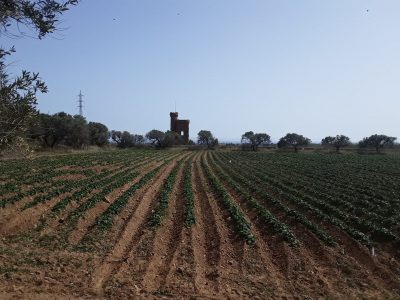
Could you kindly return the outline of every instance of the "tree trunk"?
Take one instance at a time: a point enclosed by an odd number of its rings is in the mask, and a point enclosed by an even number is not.
[[[58,139],[57,137],[54,137],[54,139],[52,143],[51,142],[51,147],[52,149],[55,145]]]

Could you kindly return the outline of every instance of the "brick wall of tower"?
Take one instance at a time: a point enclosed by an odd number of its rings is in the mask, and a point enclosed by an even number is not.
[[[170,129],[171,131],[175,132],[183,137],[184,143],[187,144],[189,143],[189,126],[190,120],[179,120],[178,117],[178,112],[171,112],[170,115],[171,120]]]

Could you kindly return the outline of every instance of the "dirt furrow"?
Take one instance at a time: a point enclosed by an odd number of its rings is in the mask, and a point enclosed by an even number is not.
[[[247,208],[238,194],[223,180],[219,179],[235,204],[240,207],[252,225],[252,232],[256,239],[256,244],[252,246],[243,243],[243,256],[241,269],[243,274],[244,281],[247,286],[254,286],[254,288],[265,293],[263,297],[280,297],[285,295],[289,292],[294,290],[292,285],[288,283],[288,279],[292,274],[294,254],[292,249],[285,243],[270,232],[260,221],[255,210]],[[213,158],[207,157],[205,161],[208,166],[211,167],[208,161]],[[251,297],[257,295],[246,294]],[[263,289],[262,285],[268,287]],[[212,167],[212,172],[216,175]]]
[[[297,232],[301,232],[304,239],[304,246],[317,257],[320,256],[320,263],[324,266],[323,273],[329,270],[330,274],[326,276],[330,281],[337,276],[337,283],[333,283],[336,287],[336,292],[339,293],[346,288],[343,279],[346,277],[352,277],[356,284],[363,289],[369,288],[374,289],[378,286],[386,286],[387,290],[396,287],[396,282],[394,281],[390,271],[369,253],[368,249],[360,244],[345,232],[334,226],[318,219],[311,213],[305,212],[304,215],[311,221],[318,225],[334,238],[340,244],[334,249],[330,249],[326,247],[319,248],[317,242],[312,240],[312,233],[299,229],[299,225],[293,222],[293,226],[297,228]],[[295,208],[292,204],[287,203],[288,207]],[[323,257],[329,257],[329,259],[324,259]],[[342,284],[343,289],[339,289]]]
[[[200,182],[201,189],[205,195],[205,199],[207,199],[210,210],[214,218],[215,225],[219,236],[219,252],[218,265],[213,273],[207,274],[208,280],[215,280],[218,285],[218,290],[220,294],[223,290],[228,295],[235,295],[239,297],[239,283],[242,272],[242,265],[241,265],[244,253],[243,249],[244,240],[239,237],[235,231],[227,211],[223,208],[215,197],[213,191],[208,182],[199,161],[197,161],[197,170]],[[206,223],[208,227],[210,223],[209,219]]]
[[[8,206],[5,208],[0,208],[0,235],[3,234],[7,235],[9,230],[11,235],[23,230],[31,229],[34,225],[39,219],[41,217],[47,218],[47,215],[51,208],[61,200],[77,191],[80,188],[76,188],[72,190],[46,201],[44,206],[42,202],[33,207],[23,210],[24,206],[35,199],[35,198],[46,194],[47,193],[37,193],[34,195],[27,196],[18,201],[12,205]],[[15,216],[16,215],[26,216],[17,219]],[[108,167],[112,170],[117,169],[115,166]],[[21,229],[17,229],[20,227],[19,223],[22,226]]]
[[[193,172],[192,183],[195,200],[194,201],[194,205],[196,224],[192,226],[191,239],[193,251],[195,267],[195,284],[197,293],[206,295],[211,294],[215,295],[218,291],[218,283],[216,279],[218,276],[218,268],[220,257],[220,253],[219,249],[220,245],[220,237],[208,198],[203,187],[199,173],[197,161],[199,158],[197,157],[192,167]]]
[[[165,180],[163,169],[150,180],[139,190],[135,194],[125,207],[115,219],[113,225],[111,229],[107,234],[106,240],[101,245],[101,249],[107,249],[106,252],[110,251],[115,242],[120,239],[124,229],[131,218],[137,207],[142,200],[149,191],[150,190],[154,190],[155,183],[159,182],[159,178],[163,177]],[[180,154],[179,156],[173,155],[173,160],[176,161],[179,159],[183,159],[187,154]],[[164,159],[160,159],[155,162],[158,163],[163,163],[166,161]]]
[[[161,172],[161,176],[156,179],[153,179],[151,186],[145,193],[134,211],[126,221],[121,231],[118,235],[115,245],[105,257],[101,263],[93,273],[92,281],[93,289],[97,294],[101,294],[103,291],[103,285],[108,281],[110,276],[117,272],[128,258],[128,255],[132,247],[137,241],[141,234],[147,220],[148,216],[151,211],[151,205],[154,198],[157,194],[168,175],[175,165],[177,160],[175,160],[168,164]]]
[[[97,217],[106,211],[109,206],[121,195],[132,186],[138,182],[143,177],[139,176],[134,179],[123,186],[119,188],[114,190],[105,197],[104,201],[99,202],[92,208],[88,210],[82,218],[80,218],[75,228],[71,233],[71,234],[68,238],[69,242],[74,245],[78,244],[88,231],[95,223]],[[134,170],[142,174],[144,174],[148,172],[152,169],[160,165],[161,163],[156,164],[158,165],[149,164],[144,167]]]
[[[184,224],[184,197],[182,188],[183,182],[183,169],[182,166],[178,172],[177,178],[169,200],[169,203],[166,215],[163,222],[156,232],[151,252],[152,254],[147,266],[145,274],[143,275],[142,284],[141,284],[146,291],[152,293],[160,289],[164,289],[164,287],[168,273],[172,266],[171,266],[174,254],[181,240],[181,235]]]
[[[321,244],[319,240],[310,232],[297,223],[293,221],[291,226],[295,229],[297,235],[302,238],[304,246],[310,255],[318,262],[319,266],[314,265],[312,268],[313,273],[320,273],[321,277],[318,282],[321,289],[325,286],[328,291],[336,293],[336,295],[343,293],[343,296],[348,297],[348,287],[346,282],[346,278],[352,278],[352,280],[360,289],[359,294],[353,290],[352,297],[358,298],[365,293],[367,289],[376,290],[378,286],[386,286],[387,289],[393,289],[396,285],[389,270],[377,260],[373,258],[367,249],[352,238],[347,233],[332,225],[317,219],[315,216],[305,211],[304,215],[311,221],[318,225],[335,239],[339,245],[332,249]],[[292,204],[287,203],[288,207],[295,208]],[[383,290],[379,297],[385,297]]]
[[[357,284],[362,287],[367,287],[375,290],[383,286],[388,290],[394,289],[398,288],[398,283],[389,268],[383,264],[381,264],[378,258],[371,256],[371,254],[368,250],[353,239],[346,233],[335,227],[319,224],[339,242],[339,253],[338,257],[344,257],[336,262],[341,274],[349,277],[358,279]],[[382,294],[381,297],[386,297],[385,291],[382,290]]]
[[[72,210],[76,209],[79,205],[79,203],[75,201],[71,201],[63,212],[55,217],[51,216],[51,212],[46,215],[46,224],[40,233],[41,236],[46,235],[55,235],[59,233],[61,229],[64,225],[64,222]],[[100,191],[99,189],[95,190],[92,190],[86,197],[82,198],[80,202],[82,203]]]
[[[93,196],[100,192],[101,189],[92,190],[92,191],[78,202],[74,199],[75,200],[69,202],[67,206],[63,209],[61,213],[55,217],[52,212],[48,213],[45,217],[45,222],[46,224],[42,230],[41,235],[52,235],[59,234],[61,229],[64,225],[64,222],[68,217],[72,211],[78,208],[80,204],[85,202]],[[139,172],[148,170],[153,165],[158,164],[153,160],[145,160],[145,161],[133,165],[133,166],[137,165],[138,167],[137,171]],[[111,177],[118,173],[126,172],[132,169],[132,166],[126,166],[121,169],[113,168],[117,171],[108,175],[100,180],[103,180]],[[77,227],[77,235],[81,235],[80,237],[76,238],[77,242],[83,237],[92,223],[85,227]],[[83,225],[79,222],[85,221],[85,219],[80,219],[77,226]],[[73,230],[71,234],[76,234]],[[106,201],[111,202],[107,198]],[[109,199],[114,199],[113,197]],[[83,228],[85,229],[78,229]]]
[[[286,224],[293,230],[295,234],[302,242],[301,246],[292,249],[284,245],[284,250],[288,255],[287,259],[280,260],[274,259],[274,261],[283,263],[280,268],[290,280],[291,284],[288,286],[285,280],[281,280],[286,286],[286,290],[304,289],[307,287],[312,287],[316,290],[311,291],[316,294],[321,293],[325,295],[332,295],[335,288],[333,285],[338,278],[338,272],[335,268],[335,262],[330,256],[326,255],[331,249],[325,246],[309,231],[300,224],[296,222],[292,219],[288,219],[283,213],[278,211],[273,207],[266,207],[279,219]],[[258,227],[260,231],[264,232],[263,237],[266,240],[271,240],[271,234],[268,234],[268,227],[258,221],[256,211],[249,208],[242,201],[241,197],[232,189],[230,185],[223,180],[220,180],[231,195],[233,199],[237,199],[238,203],[242,202],[242,206],[252,222]],[[275,241],[273,244],[282,243],[281,241]],[[220,169],[219,165],[214,167]],[[255,234],[261,237],[260,233]],[[253,232],[257,231],[254,227]],[[258,237],[257,244],[260,242]],[[273,249],[271,253],[276,252]]]
[[[165,283],[162,283],[162,288],[168,291],[173,291],[175,294],[182,290],[187,294],[195,295],[196,291],[196,288],[194,272],[194,261],[193,250],[191,240],[191,230],[184,227],[179,238],[179,243],[171,261],[169,269],[165,279]]]
[[[46,193],[41,193],[33,196],[26,196],[19,201],[11,205],[4,208],[0,207],[0,234],[3,232],[2,229],[5,225],[9,223],[12,219],[15,219],[15,216],[19,214],[23,207],[28,203],[32,201],[35,197],[36,196],[41,196],[45,194]]]
[[[32,230],[38,222],[40,218],[47,212],[56,204],[61,200],[66,197],[71,195],[75,191],[70,191],[72,192],[67,192],[60,195],[42,203],[40,203],[33,207],[31,207],[22,211],[18,210],[14,212],[17,216],[18,214],[18,218],[10,216],[1,224],[0,229],[0,236],[10,235],[15,234],[19,232]]]
[[[196,281],[196,272],[193,241],[192,229],[185,226],[181,232],[179,240],[179,244],[174,254],[168,274],[166,277],[165,288],[167,290],[178,290],[182,287],[193,295],[198,292]],[[194,161],[200,158],[201,152],[197,152],[184,168],[184,173],[188,168],[191,174],[192,188],[194,195],[195,193],[193,181],[194,173]],[[181,209],[184,214],[186,211],[186,197],[180,207],[178,202],[177,209]],[[183,214],[181,222],[184,222],[184,216]],[[204,260],[206,254],[201,258]],[[193,228],[194,225],[190,226]]]

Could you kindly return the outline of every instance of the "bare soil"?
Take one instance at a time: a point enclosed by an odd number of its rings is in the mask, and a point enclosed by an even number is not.
[[[89,210],[79,221],[69,237],[67,246],[55,245],[57,234],[63,230],[63,218],[77,206],[73,201],[59,217],[49,220],[41,232],[37,232],[34,224],[68,193],[21,212],[21,207],[32,199],[26,198],[0,211],[0,299],[157,299],[161,298],[180,299],[400,299],[400,245],[387,245],[379,249],[375,256],[341,230],[307,216],[321,226],[340,243],[337,247],[326,247],[320,240],[304,227],[266,205],[283,222],[289,225],[301,242],[298,247],[291,247],[274,234],[258,217],[257,212],[247,206],[242,198],[225,182],[221,182],[231,198],[248,219],[257,242],[252,246],[246,244],[235,231],[233,222],[206,177],[200,161],[210,159],[202,152],[180,154],[163,166],[153,178],[132,196],[128,203],[114,220],[112,227],[105,236],[97,240],[93,251],[79,251],[74,248],[95,225],[95,220],[120,194],[138,181],[144,173],[161,164],[154,162],[143,167],[139,176],[120,188],[109,193],[106,200]],[[183,160],[174,184],[165,217],[160,227],[152,228],[147,225],[149,217],[156,206],[156,200],[169,174],[177,164],[179,160]],[[185,227],[185,199],[183,187],[184,169],[187,165],[191,169],[196,225]]]

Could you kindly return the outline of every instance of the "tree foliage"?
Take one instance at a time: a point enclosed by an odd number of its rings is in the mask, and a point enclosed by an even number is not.
[[[375,148],[377,153],[379,153],[381,149],[385,146],[393,146],[397,138],[395,137],[390,137],[386,135],[380,134],[375,134],[368,137],[366,137],[358,143],[361,148],[373,147]]]
[[[90,140],[90,144],[92,145],[103,146],[108,144],[108,142],[110,135],[107,126],[101,123],[95,122],[89,122],[88,127]]]
[[[162,145],[162,143],[165,137],[165,133],[159,130],[153,129],[146,134],[146,138],[154,145],[158,147],[161,147]]]
[[[15,51],[14,49],[7,51],[0,49],[0,150],[13,142],[16,137],[23,136],[26,130],[32,116],[34,116],[36,112],[35,108],[37,103],[37,99],[36,94],[38,91],[43,93],[47,92],[47,88],[43,81],[40,80],[37,73],[31,73],[24,70],[21,75],[13,79],[7,74],[5,57]]]
[[[24,70],[18,77],[11,78],[7,71],[6,57],[15,52],[14,48],[7,50],[0,47],[0,151],[12,143],[16,140],[24,138],[28,129],[28,125],[36,114],[37,96],[37,92],[46,93],[47,89],[45,84],[39,77],[39,73],[32,73]],[[16,28],[20,29],[20,24],[35,31],[39,39],[43,38],[46,35],[55,31],[58,24],[58,17],[67,10],[72,5],[76,5],[79,1],[73,0],[62,2],[51,0],[30,1],[26,0],[2,0],[0,3],[0,36],[5,35],[19,36],[24,34],[20,31],[13,33],[10,30],[13,24],[17,24]]]
[[[24,33],[19,30],[16,34],[9,31],[13,24],[23,25],[24,26],[35,31],[39,39],[43,38],[46,35],[55,31],[59,22],[58,17],[60,16],[72,6],[77,4],[78,0],[61,1],[49,0],[39,0],[35,1],[29,0],[2,0],[0,3],[0,33],[7,33],[13,35],[24,35]]]
[[[158,148],[164,148],[169,147],[175,145],[180,145],[184,144],[184,141],[182,136],[175,132],[171,131],[169,131],[163,132],[159,130],[153,129],[146,134],[146,138],[151,142],[151,144]]]
[[[57,145],[65,141],[69,134],[70,134],[69,127],[72,122],[72,116],[64,112],[60,112],[53,115],[44,114],[40,114],[35,120],[34,125],[30,127],[29,136],[32,138],[41,141],[44,147],[48,147],[53,148]]]
[[[198,138],[197,140],[198,144],[202,145],[206,145],[208,149],[212,148],[218,145],[218,139],[215,138],[211,132],[212,131],[204,130],[200,130],[198,134]]]
[[[298,147],[305,146],[309,145],[311,142],[311,140],[301,135],[294,133],[288,133],[288,134],[280,139],[278,143],[278,148],[293,147],[296,153],[298,151]]]
[[[72,147],[76,149],[80,149],[89,144],[90,142],[89,130],[87,122],[85,118],[79,115],[76,115],[71,118],[69,124],[67,124],[68,134],[66,138],[65,139],[65,144]]]
[[[93,122],[88,123],[84,117],[77,115],[73,116],[64,112],[60,112],[53,115],[43,114],[39,114],[37,118],[31,123],[28,135],[31,139],[39,141],[44,147],[54,148],[56,146],[60,144],[78,149],[91,145],[103,146],[108,144],[109,133],[107,127],[101,123]]]
[[[127,131],[116,131],[112,130],[111,133],[111,137],[113,141],[117,144],[117,147],[122,148],[126,148],[133,147],[138,145],[142,145],[144,142],[144,138],[142,135],[132,134]]]
[[[161,147],[164,148],[169,147],[175,145],[180,145],[184,144],[184,142],[183,137],[179,134],[173,131],[169,131],[165,132],[164,138],[161,142]]]
[[[342,135],[337,135],[336,137],[328,136],[323,139],[322,138],[321,144],[324,146],[331,146],[335,148],[338,153],[340,149],[340,148],[345,147],[350,145],[350,138],[346,136]]]
[[[270,137],[268,134],[264,133],[255,133],[252,131],[248,131],[243,134],[241,140],[242,143],[251,145],[250,146],[253,151],[257,151],[258,147],[261,145],[267,145],[271,143]]]

